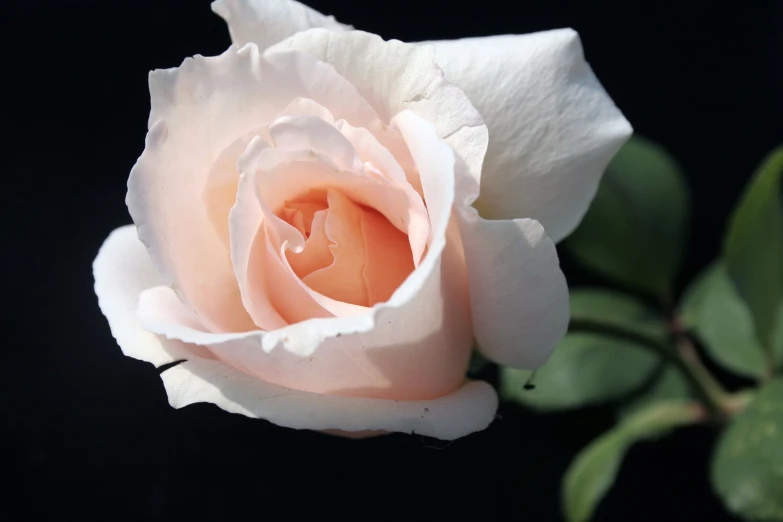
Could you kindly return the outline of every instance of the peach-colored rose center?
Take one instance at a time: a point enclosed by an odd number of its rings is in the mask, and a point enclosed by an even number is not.
[[[414,268],[413,257],[408,237],[377,211],[353,201],[339,190],[331,188],[326,190],[313,190],[286,202],[276,215],[297,229],[305,239],[304,249],[298,253],[288,250],[285,255],[293,270],[302,281],[316,291],[335,300],[362,306],[369,306],[388,300]]]

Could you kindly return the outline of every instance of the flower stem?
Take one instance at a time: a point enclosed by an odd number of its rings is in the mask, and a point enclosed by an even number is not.
[[[725,405],[730,396],[702,364],[692,344],[684,332],[677,327],[672,328],[673,340],[677,349],[673,349],[670,343],[652,338],[630,329],[617,324],[607,324],[594,321],[576,319],[571,321],[569,330],[574,331],[598,333],[630,341],[653,351],[675,366],[682,374],[689,384],[694,394],[704,406],[711,420],[718,423],[727,419],[727,413]]]

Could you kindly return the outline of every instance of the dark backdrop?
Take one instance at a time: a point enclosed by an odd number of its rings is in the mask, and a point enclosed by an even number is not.
[[[488,430],[449,444],[402,434],[357,442],[279,428],[202,405],[172,410],[153,366],[123,356],[113,340],[92,291],[91,261],[109,231],[130,221],[124,203],[127,174],[143,147],[148,111],[147,70],[178,65],[188,54],[219,54],[230,42],[223,22],[209,10],[208,1],[140,0],[130,1],[32,0],[2,3],[3,83],[10,91],[3,96],[2,210],[5,298],[0,395],[5,437],[3,471],[10,479],[1,492],[0,519],[87,520],[237,520],[320,519],[435,520],[461,518],[543,521],[558,520],[558,479],[575,453],[611,423],[610,411],[600,408],[569,414],[535,415],[509,405],[501,406],[501,416]],[[681,160],[694,193],[694,230],[684,275],[688,278],[716,254],[727,214],[755,165],[783,136],[783,35],[783,9],[779,3],[680,2],[687,7],[643,6],[639,3],[486,0],[468,5],[448,0],[396,0],[392,2],[312,1],[311,5],[359,28],[407,41],[534,31],[571,25],[581,33],[587,57],[601,81],[639,133],[661,143]],[[732,521],[710,491],[705,472],[714,438],[708,430],[695,428],[632,449],[620,472],[619,485],[610,493],[596,515],[596,521]],[[565,259],[565,268],[572,285],[590,281]]]

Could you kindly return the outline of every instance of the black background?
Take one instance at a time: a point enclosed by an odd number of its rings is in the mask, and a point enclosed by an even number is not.
[[[0,384],[5,454],[1,473],[9,478],[1,494],[0,520],[297,520],[305,518],[379,520],[558,520],[559,478],[575,452],[612,423],[608,407],[572,413],[537,415],[503,404],[500,418],[487,430],[449,444],[402,434],[357,442],[279,428],[203,405],[171,410],[154,367],[123,356],[113,340],[92,291],[91,262],[109,231],[130,221],[124,203],[127,174],[143,147],[148,111],[147,70],[178,65],[189,54],[220,54],[230,42],[223,22],[210,11],[207,1],[142,0],[128,1],[31,1],[2,3],[4,95],[2,173],[4,310]],[[783,8],[780,3],[685,2],[675,8],[653,3],[483,1],[470,4],[444,0],[396,0],[389,2],[318,0],[310,5],[358,28],[407,41],[534,31],[571,25],[580,32],[587,57],[605,87],[639,133],[662,144],[681,160],[693,191],[693,234],[681,284],[718,253],[724,223],[746,180],[761,158],[783,138],[783,37]],[[630,450],[617,484],[598,510],[595,521],[733,521],[710,490],[705,473],[714,437],[707,428],[692,428]],[[572,285],[594,281],[565,258],[564,267]]]

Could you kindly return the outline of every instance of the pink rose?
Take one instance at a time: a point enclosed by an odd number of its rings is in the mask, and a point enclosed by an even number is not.
[[[451,440],[485,428],[493,420],[498,398],[488,383],[465,380],[473,339],[488,359],[522,369],[540,367],[565,332],[569,318],[567,289],[554,245],[577,225],[594,194],[603,169],[632,130],[585,64],[577,35],[570,30],[410,45],[354,30],[291,0],[220,0],[212,6],[228,22],[234,45],[219,57],[190,57],[179,67],[150,73],[151,111],[145,149],[129,176],[127,202],[134,224],[112,232],[94,262],[95,294],[123,353],[158,365],[185,360],[161,374],[172,407],[210,401],[221,408],[289,427],[350,432],[401,431]]]

